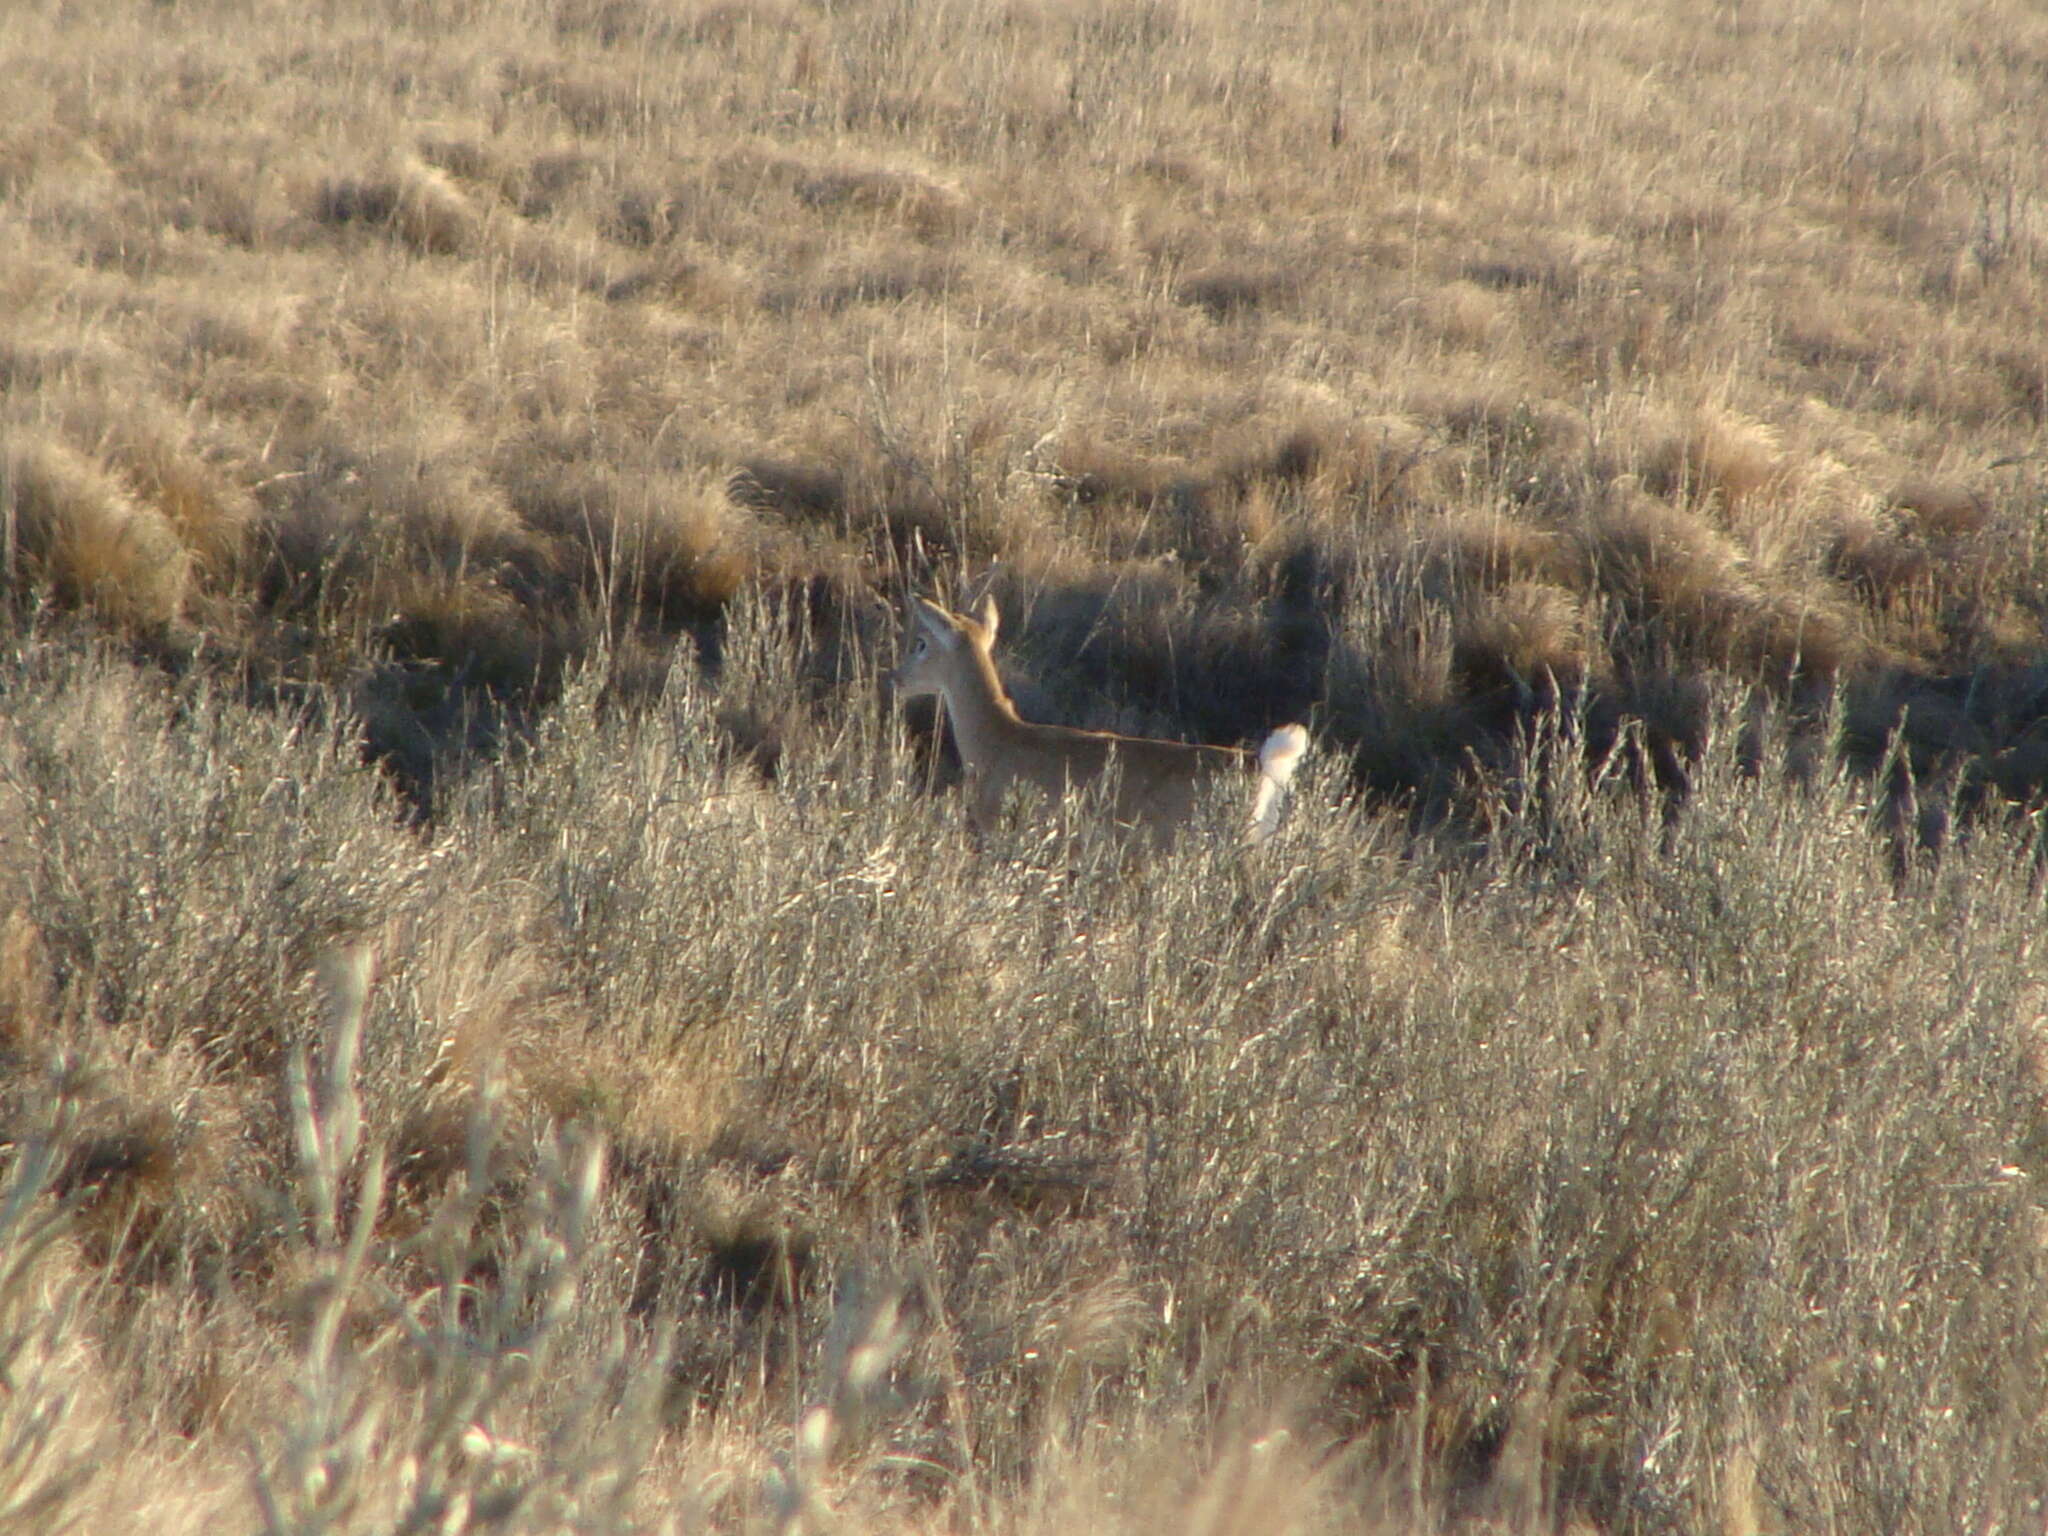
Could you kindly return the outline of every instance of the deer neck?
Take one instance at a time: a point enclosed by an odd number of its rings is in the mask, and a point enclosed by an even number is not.
[[[1015,733],[1021,722],[1014,706],[1006,694],[990,657],[975,649],[966,657],[970,664],[961,684],[945,689],[945,700],[952,722],[956,746],[964,765],[973,770],[983,767],[999,757],[1003,744]]]

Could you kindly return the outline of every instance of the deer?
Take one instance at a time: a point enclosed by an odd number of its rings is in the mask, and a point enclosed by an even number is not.
[[[1244,841],[1256,844],[1270,839],[1278,825],[1281,799],[1309,744],[1306,730],[1300,724],[1284,724],[1270,733],[1256,752],[1023,720],[1005,689],[992,656],[1001,618],[992,594],[984,597],[971,613],[957,613],[924,597],[912,597],[905,616],[904,655],[891,680],[900,698],[939,697],[967,777],[969,816],[978,833],[991,831],[1009,789],[1020,784],[1041,790],[1055,802],[1114,771],[1113,817],[1118,824],[1147,832],[1157,842],[1168,841],[1192,820],[1209,784],[1236,776],[1250,781],[1251,803]]]

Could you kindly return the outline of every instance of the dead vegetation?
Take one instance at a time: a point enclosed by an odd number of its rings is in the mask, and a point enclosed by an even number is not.
[[[0,1337],[2,1508],[89,1530],[146,1507],[159,1525],[852,1528],[1947,1530],[2039,1521],[2039,906],[2048,763],[2048,552],[2041,542],[2048,321],[2039,19],[1991,2],[1949,39],[1868,7],[1581,14],[1557,7],[966,4],[937,26],[898,6],[615,1],[422,13],[349,2],[307,16],[190,0],[177,33],[30,2],[0,28],[0,642]],[[1224,744],[1307,718],[1320,748],[1297,826],[1252,864],[1193,848],[1141,879],[1094,841],[1040,828],[976,859],[932,800],[955,772],[926,712],[902,739],[875,687],[903,579],[999,597],[1009,684],[1027,717]]]

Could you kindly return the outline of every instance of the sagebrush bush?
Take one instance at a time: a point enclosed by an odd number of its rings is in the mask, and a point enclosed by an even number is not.
[[[597,673],[575,679],[520,755],[463,783],[431,836],[412,831],[333,723],[283,720],[51,638],[18,651],[6,742],[10,910],[33,938],[32,984],[13,982],[11,1140],[47,1161],[72,1262],[125,1279],[85,1291],[92,1431],[162,1454],[173,1431],[221,1458],[253,1430],[270,1525],[471,1503],[501,1519],[629,1524],[662,1510],[777,1522],[820,1500],[881,1519],[1070,1522],[1119,1453],[1234,1422],[1351,1447],[1297,1518],[1577,1518],[1640,1529],[1824,1518],[1909,1528],[2026,1507],[2041,1458],[2033,1360],[2041,984],[2023,843],[1988,824],[1897,887],[1873,800],[1846,770],[1798,781],[1723,700],[1675,829],[1616,749],[1592,775],[1569,716],[1552,716],[1511,771],[1487,772],[1483,843],[1419,839],[1351,800],[1326,760],[1267,849],[1196,835],[1144,861],[1086,818],[1009,824],[976,849],[953,791],[927,789],[885,700],[857,692],[762,785],[721,741],[725,692],[802,693],[806,638],[786,610],[744,608],[715,680],[682,661],[651,712],[606,712]],[[1225,1495],[1175,1483],[1148,1494],[1154,1512]]]

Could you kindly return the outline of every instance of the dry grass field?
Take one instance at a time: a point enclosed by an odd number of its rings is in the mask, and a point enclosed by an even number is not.
[[[2038,1531],[2048,1514],[2048,838],[2048,16],[2022,0],[1908,4],[1125,0],[308,0],[14,1],[0,16],[0,1523],[77,1531],[1717,1532]],[[1216,825],[1157,853],[1106,836],[1089,803],[971,835],[944,735],[884,692],[902,587],[999,596],[1008,683],[1031,718],[1236,745],[1301,719],[1316,741],[1278,836],[1248,851]]]

